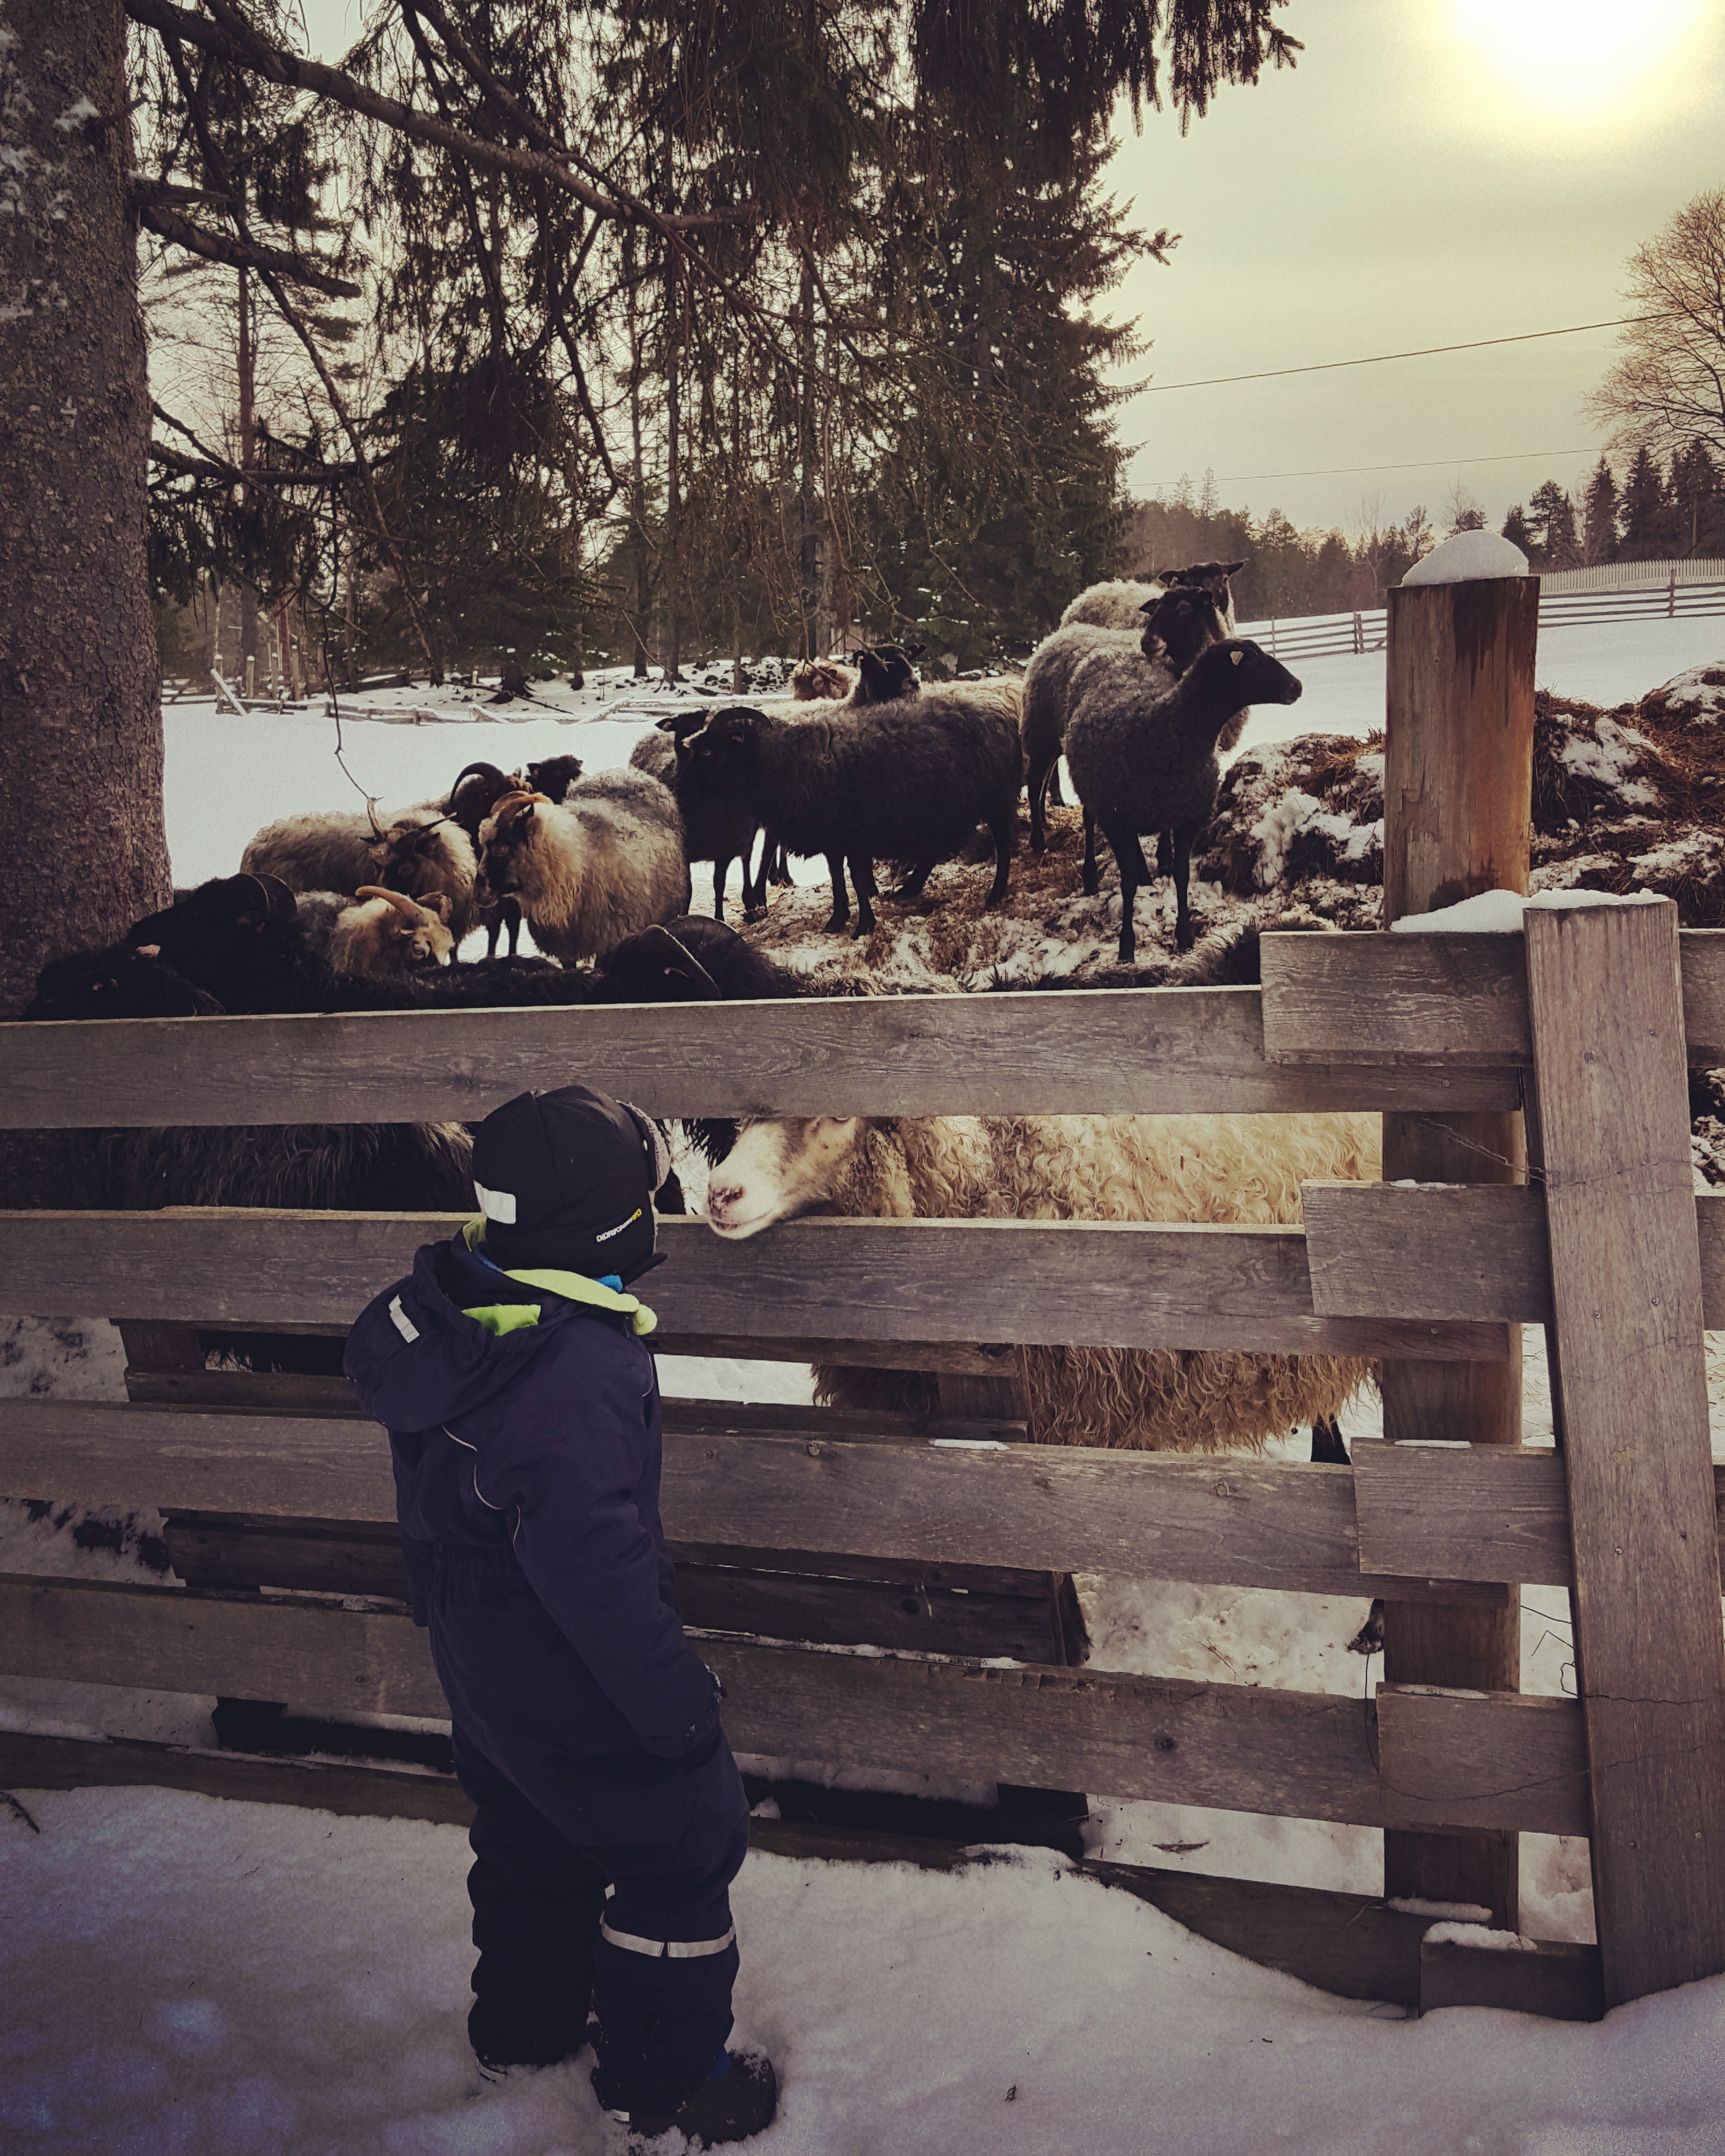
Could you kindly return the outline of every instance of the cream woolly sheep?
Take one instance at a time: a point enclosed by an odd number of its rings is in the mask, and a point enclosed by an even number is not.
[[[841,701],[853,694],[860,679],[857,669],[838,661],[807,660],[798,664],[791,676],[791,695],[795,701]]]
[[[1234,1116],[1169,1116],[882,1119],[829,1116],[747,1122],[709,1185],[709,1222],[721,1235],[740,1240],[796,1215],[1286,1224],[1300,1220],[1300,1183],[1312,1179],[1376,1180],[1381,1173],[1380,1119],[1370,1114]],[[1080,1347],[1032,1347],[1023,1351],[1032,1431],[1039,1442],[1199,1452],[1240,1445],[1255,1448],[1296,1425],[1332,1418],[1369,1375],[1365,1363],[1348,1358]],[[894,1373],[816,1365],[817,1396],[829,1405],[931,1409],[924,1380]]]
[[[480,887],[493,897],[516,896],[542,950],[568,964],[589,958],[603,963],[626,937],[687,912],[691,888],[681,820],[675,798],[660,781],[636,770],[615,770],[579,778],[568,789],[562,804],[526,791],[504,796],[481,827]]]
[[[448,925],[449,903],[443,892],[435,893],[428,906],[388,889],[364,886],[344,905],[332,924],[326,955],[332,971],[371,979],[388,979],[415,968],[448,967],[454,947],[454,937]]]

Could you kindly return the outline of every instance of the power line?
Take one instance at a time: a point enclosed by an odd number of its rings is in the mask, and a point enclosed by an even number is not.
[[[1661,315],[1645,315],[1563,328],[1329,362],[1322,362],[1189,382],[1147,385],[1138,394],[1163,393],[1171,391],[1234,383],[1358,367],[1538,340],[1661,319]]]
[[[1359,467],[1324,468],[1309,470],[1249,475],[1221,475],[1214,481],[1219,485],[1274,480],[1310,476],[1353,475],[1414,469],[1437,469],[1507,461],[1553,459],[1573,456],[1592,456],[1599,453],[1595,448],[1419,460]],[[1148,483],[1158,486],[1179,484],[1177,480],[1162,480]]]

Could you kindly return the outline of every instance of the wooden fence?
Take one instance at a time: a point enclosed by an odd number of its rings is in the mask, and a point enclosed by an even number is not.
[[[1683,1064],[1725,1064],[1725,932],[1682,935],[1667,904],[1533,916],[1522,937],[1266,937],[1263,988],[0,1027],[8,1128],[476,1117],[526,1086],[582,1078],[659,1113],[1249,1112],[1352,1107],[1444,1118],[1539,1104],[1545,1186],[1310,1186],[1303,1228],[806,1219],[738,1245],[692,1220],[667,1221],[652,1294],[668,1348],[878,1363],[941,1373],[941,1419],[689,1403],[668,1408],[663,1511],[670,1535],[717,1572],[745,1563],[810,1578],[979,1584],[1007,1606],[1025,1578],[1083,1570],[1502,1611],[1519,1582],[1563,1584],[1574,1597],[1579,1699],[1383,1684],[1373,1699],[1092,1672],[1034,1645],[1000,1667],[983,1603],[879,1655],[834,1654],[790,1593],[780,1639],[716,1625],[702,1647],[728,1686],[727,1727],[739,1751],[1363,1825],[1426,1835],[1590,1835],[1601,1945],[1508,1956],[1420,1944],[1424,1924],[1363,1897],[1135,1874],[1131,1884],[1215,1938],[1338,1989],[1427,2005],[1472,1998],[1575,2015],[1725,1968],[1725,1645],[1701,1335],[1725,1323],[1725,1197],[1692,1197]],[[387,1545],[394,1514],[387,1449],[337,1381],[206,1370],[197,1327],[336,1332],[447,1223],[427,1215],[174,1211],[0,1215],[0,1307],[23,1313],[109,1312],[124,1325],[131,1403],[0,1402],[0,1488],[21,1495],[162,1507],[241,1568],[182,1590],[27,1576],[0,1579],[0,1670],[341,1711],[435,1716],[444,1711],[421,1634],[392,1594],[317,1590],[330,1548]],[[1552,1328],[1565,1450],[1358,1445],[1352,1469],[1029,1445],[1009,1381],[1017,1347],[1040,1342],[1351,1353],[1405,1363],[1503,1364],[1523,1322]],[[138,1779],[452,1817],[452,1793],[424,1778],[15,1737],[0,1739],[0,1776],[19,1783]]]

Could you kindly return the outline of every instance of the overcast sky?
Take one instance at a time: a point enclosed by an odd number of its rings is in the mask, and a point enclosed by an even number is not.
[[[1167,383],[1602,321],[1618,316],[1625,258],[1696,193],[1725,186],[1725,8],[1704,0],[1292,0],[1278,19],[1307,46],[1296,69],[1224,94],[1183,141],[1172,115],[1147,116],[1140,137],[1125,127],[1111,177],[1142,226],[1183,234],[1168,269],[1146,260],[1127,280],[1121,308],[1154,343],[1137,372]],[[1120,412],[1134,493],[1212,469],[1223,501],[1260,512],[1277,505],[1298,523],[1353,526],[1374,492],[1390,518],[1421,500],[1438,519],[1458,478],[1470,486],[1495,525],[1546,475],[1573,486],[1604,439],[1579,408],[1615,354],[1617,332],[1604,331],[1343,372],[1138,396]],[[1255,476],[1434,459],[1425,469],[1303,478]],[[1462,460],[1546,451],[1514,464]]]
[[[1161,384],[1604,321],[1619,315],[1625,258],[1697,192],[1725,186],[1725,9],[1717,0],[1291,0],[1278,19],[1307,45],[1296,69],[1222,95],[1183,140],[1173,116],[1149,114],[1138,136],[1124,115],[1110,184],[1147,230],[1165,225],[1183,235],[1168,269],[1147,259],[1130,276],[1111,313],[1134,317],[1153,347],[1131,374]],[[1213,470],[1224,501],[1260,513],[1276,505],[1301,525],[1357,526],[1374,499],[1387,520],[1422,501],[1440,526],[1457,481],[1470,488],[1494,526],[1545,476],[1574,488],[1603,440],[1579,406],[1612,359],[1615,331],[1339,372],[1135,397],[1118,414],[1135,495]],[[314,49],[333,59],[359,28],[357,0],[303,0]],[[1415,464],[1420,468],[1283,477],[1325,468]]]

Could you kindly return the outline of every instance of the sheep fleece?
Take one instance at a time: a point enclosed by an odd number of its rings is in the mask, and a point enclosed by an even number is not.
[[[1381,1173],[1381,1119],[1365,1113],[1239,1116],[1173,1116],[909,1119],[865,1126],[829,1205],[843,1215],[1279,1224],[1300,1221],[1300,1183],[1314,1179],[1378,1180]],[[1204,1451],[1250,1445],[1339,1411],[1369,1377],[1369,1365],[1357,1358],[1266,1353],[1031,1346],[1022,1355],[1034,1436],[1038,1442],[1151,1450]],[[934,1381],[922,1375],[816,1365],[816,1398],[824,1404],[935,1412]]]

